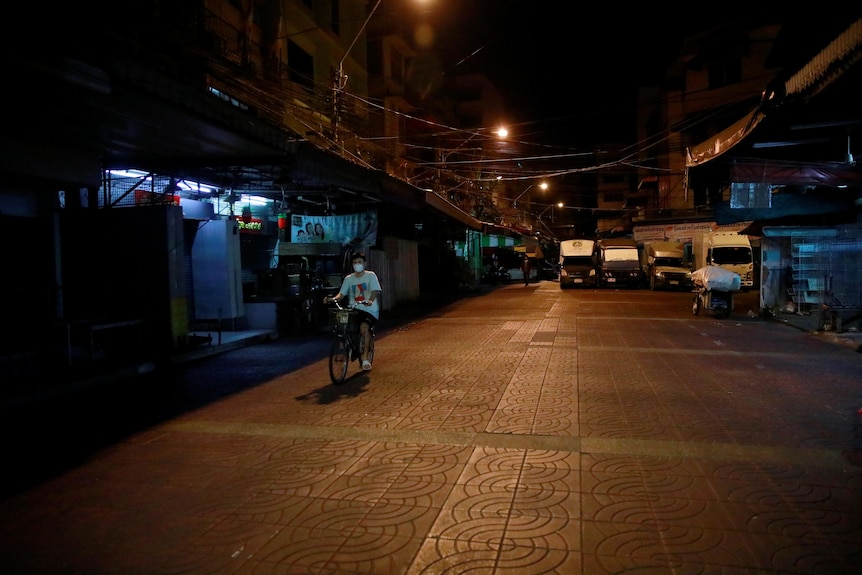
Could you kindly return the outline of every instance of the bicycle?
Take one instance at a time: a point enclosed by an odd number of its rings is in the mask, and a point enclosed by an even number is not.
[[[360,332],[360,312],[354,306],[343,307],[334,299],[335,308],[329,310],[330,324],[334,339],[331,346],[329,360],[329,371],[332,383],[338,385],[345,381],[350,362],[360,360],[363,343],[362,336]],[[374,350],[374,326],[369,326],[367,333],[371,338],[369,346],[368,360],[373,362]]]

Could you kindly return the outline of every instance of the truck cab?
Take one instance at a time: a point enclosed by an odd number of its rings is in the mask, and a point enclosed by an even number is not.
[[[559,274],[560,290],[577,286],[590,287],[595,287],[597,283],[595,241],[586,239],[573,239],[560,241]]]
[[[636,288],[641,286],[643,282],[643,277],[638,246],[635,240],[628,238],[610,238],[598,240],[598,286],[603,287],[625,287]]]
[[[645,246],[646,264],[645,269],[648,285],[651,290],[662,289],[688,290],[692,289],[691,268],[686,265],[684,247],[681,243],[669,241],[654,241]]]
[[[734,232],[713,232],[706,237],[706,265],[713,265],[722,267],[739,275],[741,280],[741,288],[746,289],[753,287],[753,253],[751,244],[748,236]]]

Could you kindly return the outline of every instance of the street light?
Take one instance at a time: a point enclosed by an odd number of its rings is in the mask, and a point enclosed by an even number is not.
[[[383,0],[377,0],[377,1],[343,55],[339,62],[333,79],[332,98],[332,114],[331,121],[333,138],[337,143],[338,139],[338,128],[340,104],[343,90],[347,82],[347,76],[344,72],[344,64],[345,60],[364,31],[376,11]]]
[[[441,149],[437,151],[441,157],[441,164],[444,164],[450,155],[456,152],[461,151],[480,150],[484,149],[484,145],[480,148],[465,148],[464,146],[479,136],[487,137],[488,129],[486,128],[476,128],[474,132],[469,134],[471,135],[455,147],[450,149]],[[500,140],[504,140],[508,134],[508,130],[503,126],[501,126],[489,133],[496,135],[495,136]]]
[[[436,163],[438,184],[441,179],[441,171],[445,169],[449,157],[455,153],[461,153],[471,151],[484,151],[486,147],[484,143],[479,147],[464,147],[470,142],[479,136],[486,138],[488,137],[488,128],[477,128],[476,131],[472,132],[469,137],[464,140],[454,148],[445,149],[441,148],[437,148],[437,161]],[[489,132],[495,135],[498,140],[503,140],[508,136],[508,131],[503,125]]]
[[[555,204],[551,204],[542,211],[538,216],[538,220],[541,221],[543,215],[550,209],[551,211],[551,221],[554,222],[554,213],[553,209],[555,206],[559,208],[565,207],[563,202],[558,202]]]
[[[535,184],[531,184],[513,200],[512,208],[517,208],[517,201],[532,188],[535,187]],[[543,190],[547,190],[548,186],[547,182],[540,182],[539,187]]]
[[[347,82],[348,77],[344,72],[344,62],[363,33],[383,0],[377,0],[360,28],[345,51],[338,64],[337,70],[334,73],[332,89],[332,98],[331,123],[334,141],[338,142],[338,131],[339,115],[341,104],[342,94]]]

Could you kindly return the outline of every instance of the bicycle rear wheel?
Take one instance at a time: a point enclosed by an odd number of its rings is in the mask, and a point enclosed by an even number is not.
[[[329,361],[329,370],[332,383],[337,385],[343,383],[346,377],[349,362],[350,362],[350,351],[346,338],[339,337],[334,340],[331,347]]]

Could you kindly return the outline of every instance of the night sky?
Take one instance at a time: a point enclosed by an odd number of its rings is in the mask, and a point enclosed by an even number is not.
[[[432,24],[436,35],[436,50],[443,55],[443,73],[475,70],[487,74],[502,91],[506,105],[523,136],[531,140],[588,145],[595,142],[630,141],[633,137],[637,85],[659,82],[685,37],[727,22],[777,18],[797,28],[804,26],[812,28],[811,36],[824,35],[834,39],[834,29],[859,17],[860,7],[814,11],[810,5],[796,12],[785,10],[777,15],[743,2],[744,10],[734,11],[729,3],[722,3],[720,12],[706,10],[714,5],[689,6],[690,11],[673,11],[658,3],[624,7],[616,3],[584,3],[554,0],[425,0],[427,7],[420,17]]]

